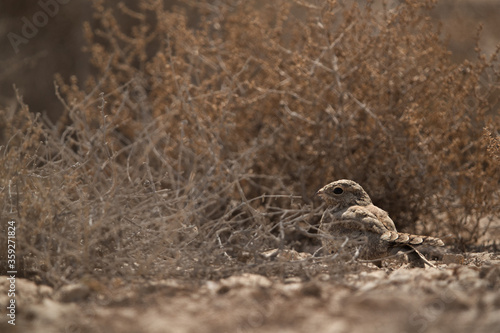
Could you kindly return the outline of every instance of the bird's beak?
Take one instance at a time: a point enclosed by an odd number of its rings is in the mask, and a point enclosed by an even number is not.
[[[316,192],[316,196],[322,196],[320,195],[324,194],[324,189],[322,188]]]

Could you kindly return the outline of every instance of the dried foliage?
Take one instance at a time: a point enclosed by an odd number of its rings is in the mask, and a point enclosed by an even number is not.
[[[85,25],[89,51],[97,74],[82,85],[74,78],[68,83],[58,78],[57,89],[68,112],[56,126],[29,113],[26,105],[19,103],[19,110],[2,112],[1,186],[2,222],[13,218],[18,224],[18,255],[23,258],[27,274],[35,273],[48,283],[56,285],[88,275],[129,277],[150,275],[200,277],[225,276],[235,270],[311,274],[317,269],[314,258],[286,263],[273,261],[258,254],[272,248],[305,250],[320,243],[313,237],[322,209],[312,196],[319,187],[334,179],[349,178],[361,183],[377,205],[387,210],[400,229],[449,236],[449,244],[463,246],[478,244],[494,223],[500,208],[499,190],[498,133],[484,134],[484,127],[498,132],[498,73],[497,53],[487,60],[479,51],[477,61],[455,64],[427,14],[434,1],[411,1],[375,12],[370,5],[346,7],[334,1],[274,1],[268,5],[253,1],[190,2],[187,7],[166,11],[161,0],[142,0],[135,11],[120,5],[114,8],[95,0],[96,23]],[[193,14],[200,19],[196,23],[189,20]],[[489,146],[484,135],[492,138]]]

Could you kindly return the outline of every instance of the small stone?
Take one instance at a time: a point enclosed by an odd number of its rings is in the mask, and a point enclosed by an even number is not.
[[[320,298],[321,296],[322,290],[318,285],[318,284],[313,282],[309,282],[304,284],[301,291],[303,295],[313,297]]]
[[[444,254],[442,260],[444,264],[454,264],[463,265],[464,263],[464,256],[459,254]]]
[[[287,277],[289,278],[285,278],[284,281],[285,284],[298,283],[302,282],[302,279],[299,277]]]
[[[70,285],[65,285],[58,291],[57,295],[57,299],[62,302],[76,302],[84,299],[88,297],[90,293],[90,289],[86,285],[80,284],[72,284]]]

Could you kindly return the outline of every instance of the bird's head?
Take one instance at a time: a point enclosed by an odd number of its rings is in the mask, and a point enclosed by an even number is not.
[[[365,206],[373,203],[371,199],[361,186],[352,180],[342,179],[330,183],[321,188],[316,194],[320,196],[327,204],[329,206],[337,206],[341,208],[349,207],[355,205]]]

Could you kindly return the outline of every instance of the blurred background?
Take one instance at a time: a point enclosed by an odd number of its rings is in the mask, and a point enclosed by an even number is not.
[[[32,111],[46,113],[53,122],[62,114],[62,106],[55,95],[54,76],[57,72],[67,81],[74,74],[82,83],[92,69],[88,62],[87,55],[83,51],[86,44],[83,33],[83,23],[87,21],[92,22],[92,1],[78,0],[57,2],[56,0],[36,1],[1,1],[0,6],[0,34],[2,38],[0,42],[0,105],[7,106],[15,103],[15,85]],[[483,25],[479,47],[486,55],[492,54],[500,40],[500,29],[498,29],[498,16],[500,12],[500,0],[439,0],[433,11],[433,19],[442,21],[442,36],[447,41],[454,60],[458,62],[476,57],[474,50],[479,26]],[[182,1],[165,0],[166,8],[173,6],[182,6]],[[124,0],[128,7],[134,8],[136,1]],[[192,24],[196,22],[197,18],[195,13],[191,13]],[[356,0],[344,0],[345,5],[349,5]],[[39,27],[33,25],[34,20],[38,20]],[[367,1],[360,0],[361,5]],[[29,38],[24,38],[23,33]]]

